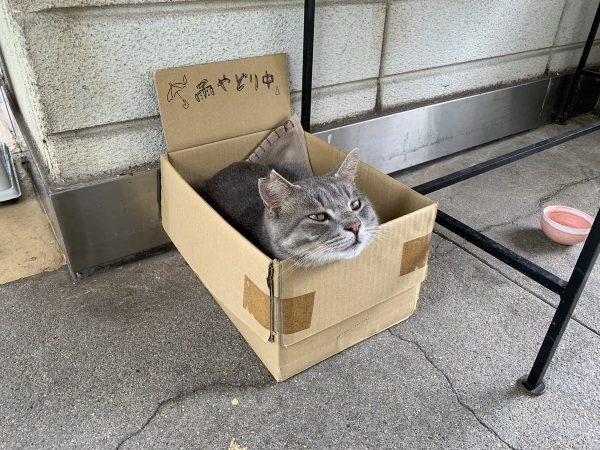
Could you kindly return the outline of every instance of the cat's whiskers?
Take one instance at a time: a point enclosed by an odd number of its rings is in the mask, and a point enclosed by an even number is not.
[[[393,233],[386,229],[380,228],[382,227],[377,227],[377,228],[373,230],[373,241],[377,243],[381,243],[383,242],[387,243],[395,241],[396,237]]]
[[[307,271],[311,271],[317,267],[329,261],[328,252],[340,252],[348,249],[348,236],[338,235],[324,242],[317,243],[309,246],[305,250],[297,251],[290,259],[290,264],[282,274],[283,277],[288,276],[298,268],[302,268]],[[365,234],[364,239],[369,245],[375,242],[378,244],[387,238],[388,232],[380,229],[378,226],[372,226],[370,227],[365,227]],[[310,261],[310,265],[305,264]],[[379,239],[380,236],[384,239]]]
[[[344,241],[343,237],[337,236],[324,242],[319,243],[315,246],[308,249],[307,252],[308,254],[306,260],[302,262],[306,262],[308,260],[313,260],[311,265],[307,267],[312,268],[328,260],[328,252],[336,250],[335,246],[338,241]]]
[[[291,274],[295,270],[300,267],[307,268],[311,266],[305,266],[302,264],[315,257],[315,254],[319,254],[316,252],[322,251],[327,249],[326,243],[317,243],[317,246],[311,246],[304,251],[300,251],[296,254],[292,256],[292,261],[290,267],[283,272],[281,276],[285,276]]]
[[[340,245],[343,244],[347,244],[347,240],[345,237],[341,236],[337,236],[325,242],[326,245],[328,250],[332,250],[334,251],[341,250],[347,247],[349,245]]]

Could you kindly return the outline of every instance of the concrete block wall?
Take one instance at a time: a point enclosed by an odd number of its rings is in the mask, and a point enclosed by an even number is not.
[[[164,147],[152,79],[154,69],[279,52],[289,53],[293,106],[299,111],[301,81],[303,2],[295,0],[201,1],[179,0],[0,0],[0,43],[14,90],[54,183],[59,186],[98,179],[154,165]],[[479,89],[539,77],[550,72],[562,71],[575,66],[599,0],[337,0],[316,2],[313,123],[318,124],[395,109]],[[592,62],[600,62],[600,40],[592,55]]]

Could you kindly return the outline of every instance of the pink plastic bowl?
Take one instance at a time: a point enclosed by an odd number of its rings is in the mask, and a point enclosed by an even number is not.
[[[592,226],[593,220],[590,216],[583,212],[573,208],[562,206],[549,206],[544,209],[540,221],[543,232],[553,241],[564,245],[573,245],[585,241]]]

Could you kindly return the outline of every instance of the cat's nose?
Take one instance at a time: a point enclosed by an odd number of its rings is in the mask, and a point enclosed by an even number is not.
[[[358,236],[359,231],[361,224],[360,222],[356,222],[349,225],[345,228],[345,230],[352,232],[356,235],[354,236]]]

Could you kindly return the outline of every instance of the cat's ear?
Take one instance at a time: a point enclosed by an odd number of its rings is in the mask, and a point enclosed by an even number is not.
[[[259,193],[266,207],[272,211],[277,210],[286,199],[293,194],[296,189],[299,189],[299,187],[291,183],[273,169],[267,178],[259,178],[258,183]]]
[[[350,152],[349,152],[345,158],[336,170],[334,176],[342,178],[350,182],[354,182],[356,175],[358,167],[359,158],[358,149],[354,149]]]

